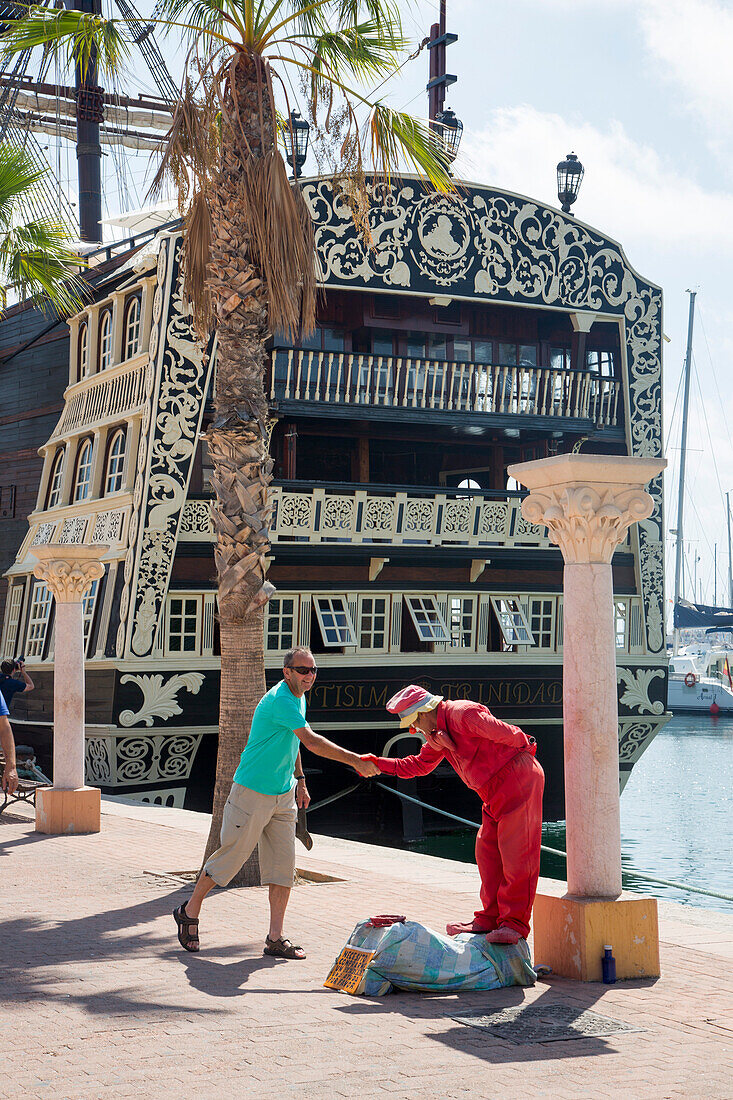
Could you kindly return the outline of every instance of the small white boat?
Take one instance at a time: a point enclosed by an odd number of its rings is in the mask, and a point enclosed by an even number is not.
[[[667,707],[671,712],[726,713],[733,714],[733,692],[726,668],[726,660],[729,668],[733,667],[733,652],[721,647],[716,647],[695,653],[683,652],[670,658]]]

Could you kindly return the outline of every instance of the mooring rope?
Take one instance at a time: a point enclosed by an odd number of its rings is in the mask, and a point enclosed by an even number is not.
[[[630,870],[624,870],[624,874],[652,883],[675,888],[689,892],[733,902],[733,896],[681,883],[654,877],[641,872]],[[395,795],[400,798],[475,829],[480,829],[479,824],[428,804],[377,781],[376,786]],[[543,844],[540,849],[547,853],[567,859],[567,853]]]
[[[662,885],[693,893],[733,902],[733,896],[681,883],[654,877],[638,871],[624,870],[625,875],[658,885]],[[475,822],[429,804],[386,785],[375,781],[375,785],[403,800],[407,801],[469,827],[478,830],[481,826]],[[313,812],[359,789],[362,785],[362,780],[309,807],[309,812]],[[567,852],[542,844],[541,851],[567,859]]]

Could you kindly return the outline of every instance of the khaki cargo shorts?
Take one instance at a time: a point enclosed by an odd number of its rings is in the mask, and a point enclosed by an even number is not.
[[[207,860],[204,870],[220,886],[226,886],[237,873],[258,844],[262,883],[293,887],[295,868],[295,832],[297,813],[294,788],[278,796],[264,795],[233,782],[223,813],[220,848]]]

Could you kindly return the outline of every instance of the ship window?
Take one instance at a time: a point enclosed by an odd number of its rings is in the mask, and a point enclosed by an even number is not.
[[[555,600],[551,598],[532,598],[529,602],[529,624],[537,647],[544,649],[554,649]]]
[[[288,651],[295,643],[295,628],[297,604],[294,597],[274,597],[268,602],[267,609],[266,645],[267,651]]]
[[[348,609],[345,595],[331,597],[316,597],[314,603],[323,642],[327,647],[350,646],[357,645],[354,629]]]
[[[510,343],[499,343],[499,364],[502,365],[533,367],[537,365],[537,349],[536,345],[525,345]]]
[[[432,334],[427,336],[427,358],[445,360],[447,357],[447,341],[445,336],[437,334]]]
[[[334,328],[322,327],[323,347],[324,351],[337,352],[344,352],[344,336],[343,331]]]
[[[457,362],[468,362],[472,361],[472,343],[470,339],[464,339],[454,338],[453,343],[453,360]]]
[[[406,342],[406,354],[408,358],[425,358],[425,338],[423,334],[417,333],[409,333]]]
[[[505,641],[507,645],[535,645],[534,638],[524,613],[517,598],[501,598],[492,596],[491,601]]]
[[[387,618],[388,606],[388,597],[361,597],[359,603],[359,644],[361,649],[374,650],[385,650],[387,646],[387,636],[388,622]]]
[[[625,650],[627,645],[628,606],[626,600],[614,600],[614,615],[615,629],[616,649]]]
[[[136,295],[130,299],[127,306],[125,324],[125,359],[129,359],[137,355],[140,349],[140,337],[141,317],[140,298]]]
[[[2,653],[15,653],[17,649],[17,635],[22,606],[25,583],[21,582],[12,586],[9,593],[5,632],[2,649]]]
[[[391,333],[378,330],[372,333],[372,353],[376,355],[393,357],[394,353],[394,340]]]
[[[170,597],[168,601],[167,653],[198,653],[200,648],[199,640],[200,636],[201,604],[200,597]]]
[[[125,455],[126,432],[120,428],[114,435],[109,449],[105,485],[105,495],[122,490],[123,480],[123,471]]]
[[[473,639],[475,620],[475,598],[450,597],[448,605],[448,610],[450,634],[450,645],[454,648],[460,648],[473,649]]]
[[[588,350],[586,360],[586,368],[594,372],[602,377],[615,378],[615,371],[614,352],[609,350]]]
[[[481,340],[473,340],[473,361],[477,363],[493,363],[493,346],[491,341]]]
[[[566,370],[570,369],[571,363],[571,353],[569,347],[552,347],[550,353],[550,367],[554,370]]]
[[[52,594],[45,584],[39,582],[34,586],[29,619],[26,649],[26,656],[30,658],[42,658],[52,601]]]
[[[85,323],[80,326],[78,340],[78,370],[77,374],[79,380],[86,378],[89,372],[88,339],[88,325]]]
[[[58,505],[60,501],[63,472],[63,466],[65,450],[62,448],[56,455],[54,460],[50,477],[47,503],[46,508],[52,508]]]
[[[85,500],[89,494],[91,478],[92,462],[92,441],[88,439],[82,443],[78,454],[77,463],[77,469],[75,482],[74,501],[76,502]]]
[[[433,596],[407,596],[406,602],[416,630],[421,641],[426,642],[446,642],[450,640],[447,626]]]
[[[108,368],[112,363],[112,316],[110,310],[105,310],[102,314],[99,327],[99,370],[102,371]]]
[[[84,646],[84,651],[86,655],[94,614],[95,604],[99,586],[99,581],[95,579],[85,594],[82,599],[83,634]]]

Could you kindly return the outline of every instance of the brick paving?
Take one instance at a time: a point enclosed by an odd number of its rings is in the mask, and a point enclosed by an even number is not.
[[[662,904],[662,979],[654,981],[582,985],[551,977],[532,988],[457,995],[395,994],[379,999],[352,998],[322,988],[323,978],[355,923],[372,912],[400,911],[436,929],[473,911],[477,881],[474,869],[430,857],[319,837],[310,856],[299,847],[299,866],[342,881],[301,884],[294,890],[286,932],[309,951],[306,962],[277,961],[261,955],[266,922],[266,889],[215,891],[202,914],[202,952],[191,956],[178,947],[171,911],[190,892],[171,873],[196,868],[202,854],[209,819],[182,812],[105,803],[102,834],[82,837],[46,837],[35,834],[31,820],[19,814],[0,817],[0,912],[3,933],[0,979],[0,1098],[185,1097],[280,1097],[505,1098],[707,1098],[733,1097],[731,965],[733,961],[733,919],[718,913]],[[460,1011],[491,1011],[528,1002],[559,1003],[626,1022],[642,1030],[601,1037],[518,1046],[452,1020]]]

